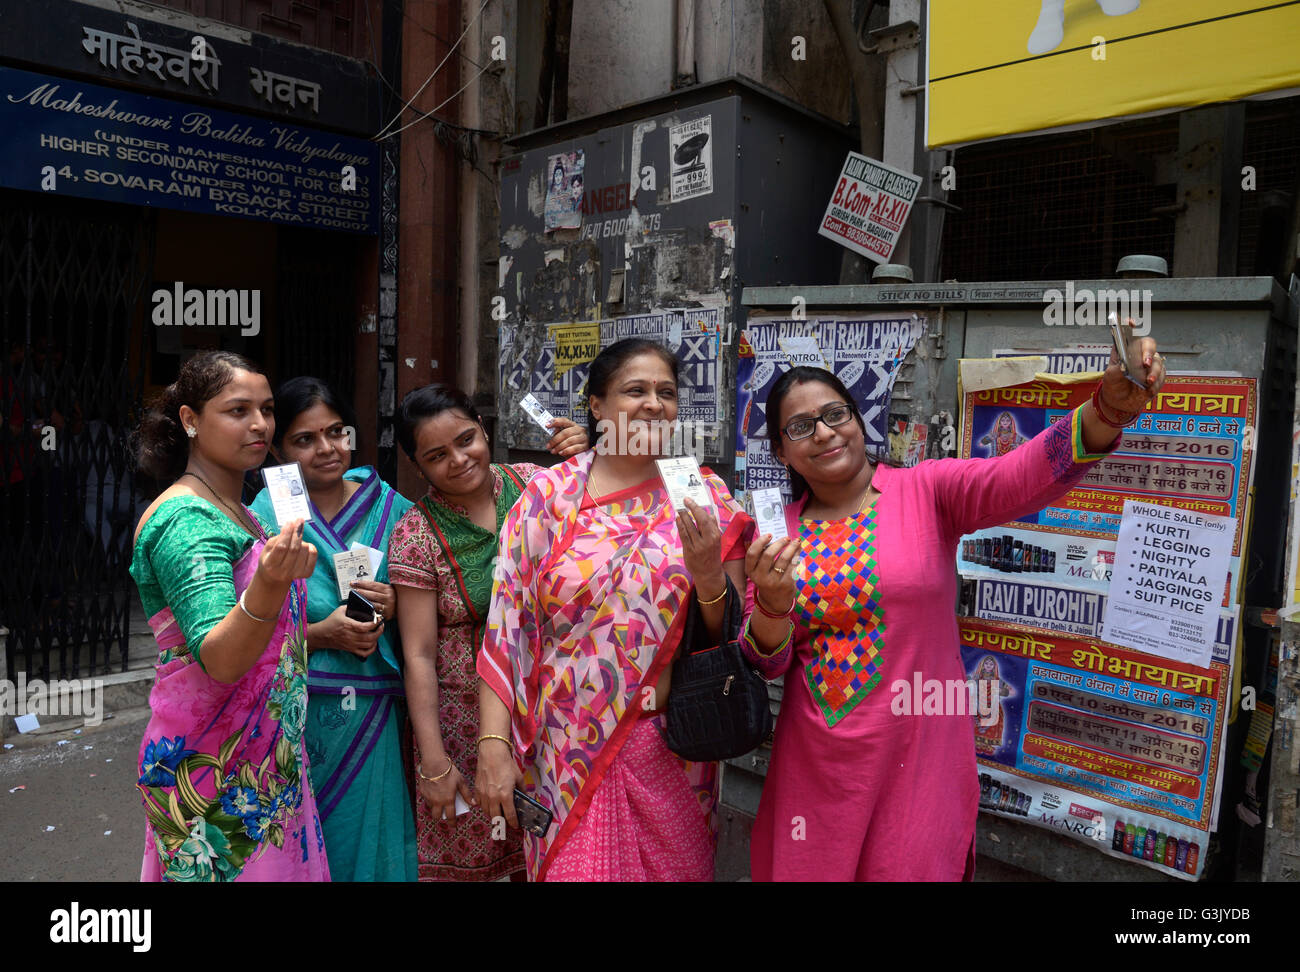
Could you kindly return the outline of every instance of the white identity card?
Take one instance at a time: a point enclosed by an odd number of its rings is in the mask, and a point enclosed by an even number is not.
[[[358,550],[355,549],[333,555],[333,560],[340,601],[347,600],[353,582],[359,580],[367,581],[375,578],[371,559],[367,551],[369,547]]]
[[[789,538],[784,513],[784,500],[781,489],[774,487],[751,490],[749,494],[749,501],[756,524],[758,536],[771,535],[773,542]]]
[[[704,481],[697,460],[692,457],[681,457],[677,458],[655,460],[675,514],[689,510],[682,501],[688,497],[700,506],[713,509],[711,493]]]
[[[1107,642],[1206,668],[1211,662],[1219,622],[1220,606],[1225,589],[1237,519],[1203,514],[1126,499],[1120,526],[1101,636]]]
[[[312,520],[308,496],[302,476],[300,465],[295,462],[283,465],[267,467],[262,470],[272,504],[277,524],[280,528],[294,519]]]
[[[353,552],[361,551],[366,553],[370,560],[372,576],[377,576],[383,561],[384,555],[383,551],[377,549],[354,541],[350,546],[350,550]]]
[[[520,405],[529,416],[550,435],[555,431],[549,428],[549,424],[554,418],[530,392],[521,399]]]

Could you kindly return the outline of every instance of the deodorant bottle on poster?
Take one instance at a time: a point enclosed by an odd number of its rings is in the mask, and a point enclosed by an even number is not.
[[[1178,841],[1173,835],[1169,835],[1166,842],[1166,847],[1164,863],[1167,867],[1174,868],[1176,862]]]
[[[1135,842],[1136,832],[1136,827],[1131,823],[1126,825],[1123,849],[1124,853],[1128,855],[1132,855]]]
[[[1163,863],[1165,859],[1167,839],[1167,835],[1162,832],[1158,832],[1156,838],[1156,843],[1153,858],[1155,862]]]
[[[1155,857],[1156,833],[1153,829],[1148,829],[1146,836],[1145,845],[1143,855],[1144,859],[1148,861],[1154,861]]]
[[[1132,852],[1133,856],[1141,858],[1144,854],[1145,848],[1146,828],[1142,826],[1138,826],[1136,830],[1135,841],[1134,847]]]
[[[1193,841],[1189,846],[1185,864],[1185,872],[1191,874],[1195,875],[1199,857],[1199,845]]]
[[[991,561],[990,566],[997,568],[1000,566],[1002,550],[1002,546],[1000,537],[993,537],[991,540],[991,549],[990,553]]]
[[[1056,551],[1048,551],[1048,561],[1047,572],[1054,574],[1056,570]]]
[[[1184,871],[1188,855],[1189,845],[1187,841],[1183,839],[1179,839],[1178,844],[1178,849],[1174,866],[1176,870]]]
[[[980,792],[979,803],[980,807],[986,806],[988,802],[989,793],[991,782],[991,777],[987,774],[980,774]]]
[[[1123,821],[1117,820],[1114,827],[1112,842],[1112,850],[1117,851],[1122,851],[1126,833]]]
[[[1011,572],[1013,569],[1013,538],[1009,535],[1003,535],[1002,540],[1002,562],[1001,569],[1006,572]]]
[[[999,800],[1001,787],[999,781],[995,780],[991,780],[986,805],[989,809],[995,809]]]
[[[1024,553],[1023,542],[1019,540],[1015,540],[1013,544],[1013,549],[1012,570],[1015,572],[1023,572],[1024,568]]]

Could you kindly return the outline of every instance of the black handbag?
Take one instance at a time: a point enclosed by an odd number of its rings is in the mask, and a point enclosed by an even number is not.
[[[728,577],[721,642],[713,645],[699,607],[697,594],[693,589],[677,658],[673,664],[671,687],[663,723],[666,746],[679,756],[692,761],[714,761],[741,756],[757,748],[771,733],[773,722],[766,683],[744,658],[739,641],[742,616],[741,601]]]

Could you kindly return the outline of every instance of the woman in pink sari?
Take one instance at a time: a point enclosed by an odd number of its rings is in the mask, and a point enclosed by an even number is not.
[[[138,432],[139,465],[158,480],[175,480],[145,512],[138,527],[131,569],[160,651],[150,703],[153,712],[141,746],[139,783],[147,815],[142,881],[329,880],[322,831],[307,770],[303,733],[307,711],[304,580],[315,568],[316,548],[302,540],[302,519],[283,524],[273,539],[240,501],[244,473],[262,463],[275,427],[271,391],[265,376],[241,356],[215,350],[191,358]]]
[[[494,817],[516,824],[513,793],[517,785],[555,815],[546,835],[525,835],[525,858],[531,880],[710,880],[713,873],[717,764],[687,762],[666,749],[657,718],[668,698],[671,669],[690,597],[697,595],[705,625],[716,640],[721,630],[725,599],[744,589],[742,534],[750,522],[715,475],[704,470],[714,510],[690,503],[676,517],[653,462],[668,450],[667,431],[677,414],[677,362],[671,351],[651,342],[628,339],[604,350],[590,366],[591,442],[603,435],[596,448],[535,476],[505,521],[484,647],[478,659],[481,716],[475,799]]]

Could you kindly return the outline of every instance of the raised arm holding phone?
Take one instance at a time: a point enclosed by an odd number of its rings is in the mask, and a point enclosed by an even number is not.
[[[745,655],[768,679],[785,674],[785,693],[766,782],[751,839],[751,870],[754,880],[958,880],[971,877],[978,790],[970,714],[895,714],[890,687],[899,679],[965,680],[953,605],[956,599],[955,552],[961,535],[1039,510],[1074,486],[1098,460],[1116,447],[1121,429],[1137,420],[1165,382],[1164,362],[1151,337],[1124,346],[1139,382],[1129,380],[1114,353],[1092,399],[1032,439],[995,458],[927,460],[911,468],[893,467],[867,454],[865,426],[845,386],[828,370],[800,367],[784,373],[769,395],[766,412],[774,453],[790,474],[794,502],[785,508],[789,540],[758,537],[745,554],[749,584]]]

